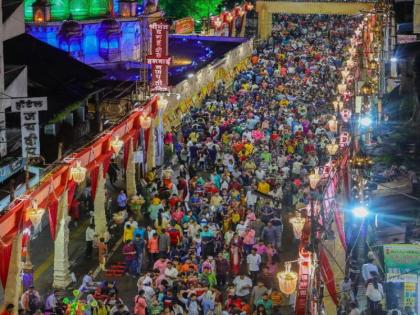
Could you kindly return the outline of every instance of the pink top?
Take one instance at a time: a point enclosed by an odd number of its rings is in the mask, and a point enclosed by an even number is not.
[[[245,232],[243,236],[243,240],[244,244],[251,245],[255,244],[255,230],[251,229],[250,230]]]
[[[258,254],[260,254],[260,255],[265,253],[267,251],[267,247],[263,244],[261,245],[257,244],[252,247],[255,248]]]
[[[153,269],[158,269],[161,275],[162,273],[163,275],[165,268],[166,270],[167,264],[167,260],[161,261],[160,259],[156,261],[153,266]]]

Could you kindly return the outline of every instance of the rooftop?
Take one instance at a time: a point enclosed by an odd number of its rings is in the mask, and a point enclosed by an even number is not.
[[[27,34],[23,34],[4,42],[4,52],[5,64],[18,64],[27,65],[28,73],[28,92],[29,96],[48,96],[48,111],[44,111],[40,112],[40,120],[45,123],[68,106],[82,100],[97,89],[93,84],[104,76],[101,72],[73,58],[63,51],[53,47]],[[10,79],[6,75],[6,81]],[[8,76],[11,77],[14,71]]]

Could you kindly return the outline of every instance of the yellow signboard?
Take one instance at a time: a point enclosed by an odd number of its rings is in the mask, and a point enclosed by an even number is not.
[[[404,285],[404,297],[403,302],[404,306],[415,307],[416,305],[416,283],[409,282],[405,282]]]

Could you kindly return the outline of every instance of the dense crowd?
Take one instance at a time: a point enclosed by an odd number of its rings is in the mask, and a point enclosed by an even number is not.
[[[334,97],[346,45],[356,23],[356,19],[345,16],[325,16],[319,15],[301,16],[279,15],[273,17],[274,31],[271,37],[253,52],[250,66],[236,76],[231,86],[221,82],[216,90],[198,107],[185,116],[181,128],[165,134],[165,146],[174,154],[173,163],[158,176],[154,169],[146,175],[148,203],[145,220],[139,223],[131,216],[124,224],[122,251],[127,275],[137,279],[138,294],[134,298],[134,309],[129,309],[120,297],[116,283],[108,281],[95,283],[91,272],[85,276],[80,290],[87,301],[86,308],[78,313],[101,315],[119,315],[133,313],[137,315],[180,314],[196,315],[223,314],[282,314],[285,306],[294,307],[294,296],[285,296],[279,290],[276,276],[281,262],[296,256],[301,231],[289,227],[294,220],[307,217],[306,206],[310,198],[308,175],[316,167],[324,165],[328,160],[326,145],[336,138],[336,131],[329,129],[328,122],[331,118],[331,101]],[[22,308],[32,315],[39,306],[33,297],[36,291],[29,289],[22,298]],[[97,243],[101,268],[106,269],[107,248],[106,240],[102,239]],[[53,292],[45,301],[46,312],[55,312],[57,300]],[[127,208],[128,198],[122,191],[116,200],[122,211]],[[295,244],[285,244],[284,230],[290,231]],[[87,234],[93,242],[94,227]]]

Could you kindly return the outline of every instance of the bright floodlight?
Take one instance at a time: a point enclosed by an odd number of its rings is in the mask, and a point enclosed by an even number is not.
[[[195,75],[193,73],[189,73],[187,76],[189,78],[191,78]]]
[[[368,211],[366,207],[362,206],[356,206],[352,211],[354,216],[360,218],[364,218],[368,215]]]
[[[393,57],[389,60],[392,62],[396,62],[399,60],[395,57]]]
[[[360,124],[365,127],[367,127],[371,125],[372,123],[372,121],[370,117],[364,117],[360,119]]]

